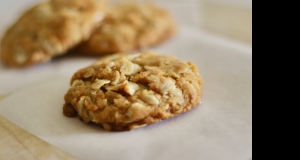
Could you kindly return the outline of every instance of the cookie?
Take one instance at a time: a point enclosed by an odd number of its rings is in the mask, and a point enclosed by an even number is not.
[[[79,43],[88,39],[93,31],[98,27],[99,23],[104,17],[104,12],[105,4],[103,0],[52,0],[38,4],[24,13],[6,33],[1,42],[1,57],[4,62],[13,67],[21,67],[30,66],[39,63],[49,61],[52,57],[63,54]]]
[[[111,7],[107,13],[105,18],[100,27],[96,30],[88,41],[79,46],[76,50],[84,54],[97,55],[131,51],[158,45],[165,41],[169,38],[174,34],[176,30],[175,24],[171,16],[167,11],[156,6],[151,4],[137,3],[121,3]]]
[[[73,75],[71,82],[71,87],[64,96],[65,102],[63,106],[63,113],[68,117],[79,116],[84,122],[98,124],[108,131],[121,131],[132,130],[170,118],[187,111],[200,104],[202,93],[202,82],[197,68],[194,63],[181,61],[171,56],[158,54],[150,52],[144,52],[137,54],[118,54],[109,56],[100,60],[88,67],[80,70]]]

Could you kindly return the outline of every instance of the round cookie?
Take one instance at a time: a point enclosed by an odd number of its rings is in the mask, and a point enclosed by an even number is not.
[[[148,52],[137,54],[117,54],[109,56],[100,60],[88,67],[80,70],[73,75],[71,82],[71,86],[64,98],[65,102],[63,109],[63,113],[68,117],[79,116],[85,122],[90,123],[94,123],[104,127],[105,130],[112,131],[117,131],[132,130],[170,118],[187,111],[200,104],[202,93],[202,82],[197,68],[194,63],[181,61],[171,56],[165,55],[160,55]]]
[[[51,0],[49,1],[38,4],[24,13],[6,33],[1,42],[1,57],[4,62],[13,67],[21,67],[30,66],[39,63],[45,62],[49,60],[53,57],[64,53],[79,43],[88,39],[93,31],[99,26],[99,22],[103,20],[104,16],[104,10],[105,4],[103,0]]]
[[[139,49],[154,46],[159,44],[165,41],[175,33],[175,25],[170,14],[165,10],[151,4],[135,3],[120,3],[110,8],[106,15],[106,16],[100,27],[96,30],[88,41],[79,46],[76,50],[84,54],[97,55],[114,53],[125,52]]]

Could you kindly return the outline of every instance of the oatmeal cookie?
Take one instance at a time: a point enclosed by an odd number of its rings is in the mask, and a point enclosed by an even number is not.
[[[96,55],[124,52],[130,51],[153,46],[157,45],[163,42],[170,37],[175,33],[175,24],[171,16],[167,11],[156,6],[151,4],[135,3],[121,3],[117,4],[109,9],[104,20],[99,28],[93,34],[89,40],[78,47],[77,50],[78,51],[85,54]]]
[[[202,82],[197,68],[194,63],[181,61],[171,56],[165,55],[160,55],[150,52],[136,54],[120,54],[112,55],[102,59],[88,67],[80,70],[73,75],[71,82],[71,86],[64,98],[66,103],[63,106],[63,113],[68,117],[79,116],[84,122],[97,124],[109,131],[117,131],[132,130],[170,118],[187,111],[201,103],[202,87]]]
[[[38,4],[24,13],[11,28],[9,28],[2,40],[1,45],[1,58],[9,65],[15,67],[21,67],[30,66],[34,64],[48,61],[53,57],[64,53],[79,43],[89,38],[91,34],[99,25],[99,23],[104,17],[105,2],[102,0],[52,0]]]

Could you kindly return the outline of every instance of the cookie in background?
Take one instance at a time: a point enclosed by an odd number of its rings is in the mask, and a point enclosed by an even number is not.
[[[100,27],[94,32],[89,40],[81,45],[78,46],[75,50],[80,52],[84,54],[95,55],[110,54],[120,52],[128,52],[159,45],[161,44],[173,36],[176,31],[176,26],[174,21],[172,17],[168,12],[168,11],[153,4],[140,2],[120,2],[116,3],[112,3],[108,11],[105,18],[101,23]]]
[[[50,0],[36,5],[24,13],[6,32],[1,42],[1,59],[10,66],[15,67],[24,67],[31,66],[35,64],[47,62],[54,57],[65,53],[75,46],[89,38],[91,34],[98,26],[100,21],[103,20],[106,4],[104,0]]]

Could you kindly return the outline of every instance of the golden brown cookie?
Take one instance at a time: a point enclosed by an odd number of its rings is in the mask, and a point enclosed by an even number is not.
[[[93,34],[89,40],[78,47],[77,50],[83,53],[93,55],[109,54],[112,53],[125,52],[157,45],[163,42],[170,37],[175,33],[175,25],[170,14],[165,10],[151,4],[127,3],[121,3],[114,6],[110,9],[106,15],[106,17],[99,28]]]
[[[1,58],[9,65],[15,67],[20,67],[29,66],[34,64],[48,61],[53,57],[64,53],[79,43],[88,39],[93,31],[98,27],[99,23],[104,17],[104,7],[105,5],[103,0],[52,0],[38,4],[24,13],[11,28],[9,28],[1,42]]]
[[[187,111],[201,103],[202,89],[202,82],[197,69],[194,63],[181,61],[171,56],[157,54],[148,52],[137,54],[118,54],[109,56],[100,60],[89,67],[80,70],[72,76],[71,87],[65,96],[65,103],[63,107],[64,115],[72,117],[77,115],[85,122],[98,124],[108,131],[115,131],[132,130],[170,118]]]

